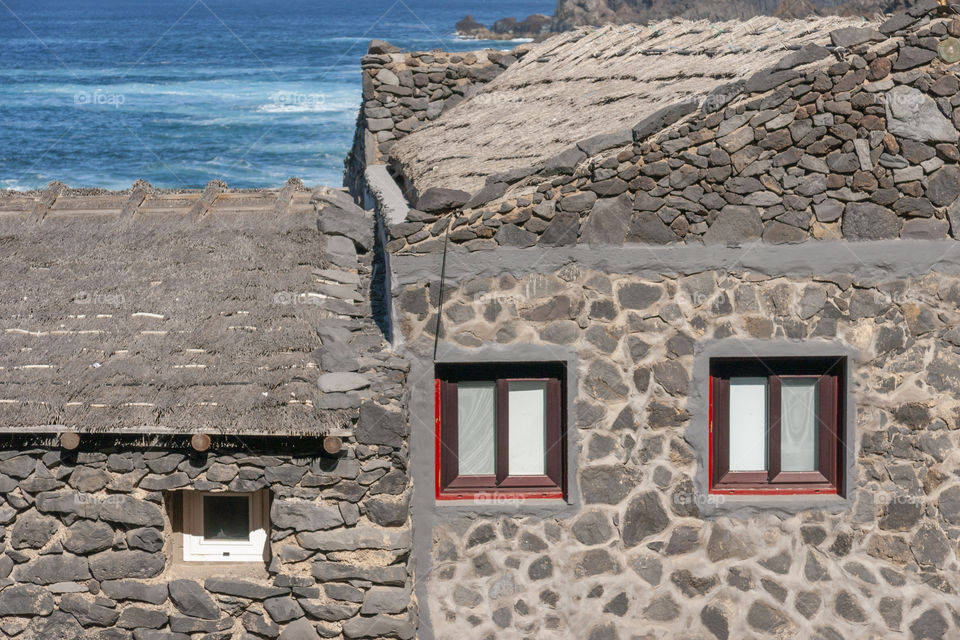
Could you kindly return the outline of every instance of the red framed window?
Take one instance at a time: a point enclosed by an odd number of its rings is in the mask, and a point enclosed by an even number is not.
[[[711,360],[710,447],[710,493],[781,494],[842,494],[844,449],[843,388],[846,358],[736,358]]]
[[[437,364],[437,498],[453,499],[495,494],[542,498],[562,498],[565,493],[565,461],[566,449],[564,395],[565,368],[562,363],[486,363],[482,364]]]

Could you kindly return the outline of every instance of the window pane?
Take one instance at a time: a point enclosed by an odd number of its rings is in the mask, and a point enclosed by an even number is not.
[[[544,475],[546,463],[546,405],[547,385],[546,381],[510,381],[508,392],[509,457],[508,470],[509,475]]]
[[[215,496],[205,495],[203,500],[204,540],[247,541],[250,535],[249,514],[249,498],[245,496]]]
[[[762,377],[730,377],[729,411],[730,439],[729,471],[762,471],[767,469],[767,379]]]
[[[781,471],[817,471],[818,453],[817,433],[818,411],[818,378],[782,378],[781,386]]]
[[[461,382],[457,384],[458,420],[458,458],[460,475],[495,475],[495,431],[496,409],[496,384],[492,382]]]

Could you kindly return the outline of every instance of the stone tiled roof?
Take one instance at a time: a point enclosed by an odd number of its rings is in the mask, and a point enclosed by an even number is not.
[[[56,182],[46,190],[26,193],[0,192],[0,269],[5,281],[0,293],[0,431],[48,430],[303,434],[348,427],[369,388],[379,379],[384,341],[372,319],[367,298],[372,254],[372,219],[339,190],[308,191],[296,180],[280,189],[231,190],[216,182],[198,191],[156,191],[142,181],[126,192],[71,190]]]
[[[697,105],[717,87],[747,78],[791,52],[811,43],[830,45],[830,31],[849,26],[869,27],[861,18],[832,17],[790,21],[759,17],[741,22],[711,23],[707,21],[668,20],[652,26],[630,25],[582,28],[550,38],[534,48],[491,82],[478,88],[472,97],[393,145],[391,154],[415,192],[422,194],[431,187],[445,187],[476,194],[490,175],[527,168],[550,159],[583,139],[620,131],[629,143],[629,129],[662,107],[684,101]]]

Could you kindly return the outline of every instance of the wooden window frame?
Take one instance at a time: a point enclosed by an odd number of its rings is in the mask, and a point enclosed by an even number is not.
[[[563,363],[497,363],[436,365],[436,454],[437,476],[436,497],[440,500],[463,499],[485,497],[563,499],[566,494],[566,452],[565,368]],[[495,438],[495,475],[460,476],[458,462],[457,383],[470,381],[495,382],[497,391]],[[540,381],[547,382],[545,452],[545,474],[534,476],[509,476],[509,403],[508,397],[509,382]]]
[[[845,409],[844,392],[846,357],[798,357],[794,358],[714,358],[710,364],[710,493],[771,495],[834,494],[843,495]],[[768,421],[767,456],[767,470],[754,472],[730,472],[729,467],[730,442],[729,405],[730,377],[765,377],[768,391],[767,414]],[[818,393],[818,471],[784,472],[780,467],[781,381],[795,378],[817,378],[819,382]]]
[[[268,557],[269,506],[269,490],[249,492],[218,492],[183,490],[183,562],[265,562]],[[249,537],[247,541],[207,541],[204,537],[204,500],[206,496],[219,497],[247,497],[249,501]]]

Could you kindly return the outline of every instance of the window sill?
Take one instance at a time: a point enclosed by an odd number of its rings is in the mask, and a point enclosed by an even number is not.
[[[748,517],[773,514],[791,516],[807,511],[822,511],[830,513],[841,513],[853,509],[853,495],[842,496],[836,493],[782,492],[772,493],[768,491],[754,492],[747,490],[741,490],[735,493],[712,491],[706,494],[698,493],[694,499],[702,517]]]

